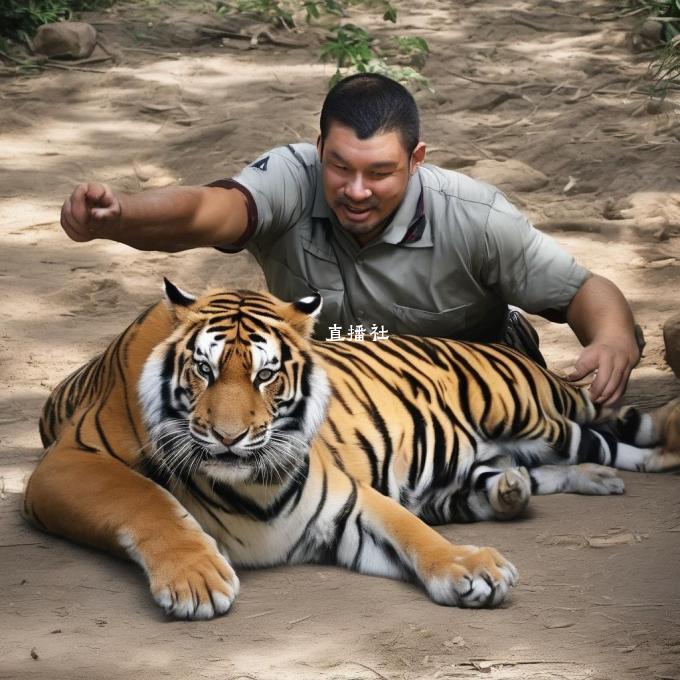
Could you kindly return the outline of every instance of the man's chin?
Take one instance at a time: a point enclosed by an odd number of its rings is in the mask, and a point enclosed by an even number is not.
[[[373,221],[364,223],[365,222],[354,222],[347,220],[340,222],[341,226],[348,232],[355,235],[362,235],[370,233],[376,228],[377,224]]]
[[[342,210],[342,215],[339,215],[336,211],[336,217],[343,228],[350,233],[355,234],[364,234],[369,233],[375,229],[380,222],[371,215],[369,219],[363,220],[353,220],[347,211]]]

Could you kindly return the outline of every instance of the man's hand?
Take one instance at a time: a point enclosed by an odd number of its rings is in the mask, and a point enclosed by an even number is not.
[[[577,381],[581,380],[590,374],[594,374],[595,378],[590,386],[591,396],[594,402],[609,406],[615,404],[623,396],[630,374],[640,357],[640,351],[636,345],[630,343],[629,338],[623,338],[615,342],[595,342],[585,347],[575,365],[573,372],[566,377],[571,381]]]
[[[83,183],[78,185],[63,204],[61,214],[61,226],[71,239],[77,242],[85,242],[100,237],[104,237],[113,232],[120,226],[122,213],[120,201],[107,185],[96,183]]]

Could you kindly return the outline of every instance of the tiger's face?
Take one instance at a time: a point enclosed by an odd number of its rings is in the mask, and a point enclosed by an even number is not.
[[[210,294],[196,299],[166,281],[166,296],[177,325],[170,337],[156,347],[145,364],[139,386],[139,392],[145,420],[150,436],[154,462],[178,477],[202,473],[225,482],[249,481],[276,482],[290,476],[305,462],[308,445],[325,415],[328,387],[324,373],[314,360],[309,340],[314,320],[322,305],[318,294],[287,305],[270,295],[245,291],[226,291]]]

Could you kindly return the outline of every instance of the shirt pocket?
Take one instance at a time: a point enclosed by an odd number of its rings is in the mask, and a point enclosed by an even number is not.
[[[310,282],[315,288],[329,291],[344,292],[344,287],[343,280],[337,260],[333,251],[321,248],[308,239],[302,238],[301,241],[304,254],[306,270],[307,270]]]
[[[471,304],[462,305],[439,311],[430,311],[393,304],[393,310],[397,327],[388,331],[404,334],[413,334],[428,337],[440,337],[466,339],[468,332],[466,323]]]

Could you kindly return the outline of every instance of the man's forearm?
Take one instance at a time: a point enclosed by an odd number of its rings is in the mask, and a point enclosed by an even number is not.
[[[206,189],[202,187],[168,187],[135,194],[117,194],[121,207],[121,216],[120,225],[102,229],[100,236],[120,242],[141,250],[159,250],[169,252],[175,252],[202,246],[215,244],[215,233],[200,219],[201,207]]]
[[[566,320],[584,347],[594,342],[609,342],[630,344],[631,351],[635,352],[637,347],[635,340],[634,320],[632,312],[621,291],[609,280],[598,275],[591,275],[584,283],[573,298],[566,312]]]

